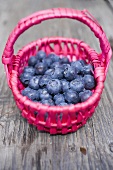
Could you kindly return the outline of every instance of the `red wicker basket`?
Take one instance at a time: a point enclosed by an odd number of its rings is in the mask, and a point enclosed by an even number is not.
[[[35,13],[26,18],[21,20],[12,32],[9,37],[3,53],[2,60],[5,67],[8,83],[8,84],[12,91],[17,105],[22,112],[22,116],[27,119],[29,123],[34,125],[40,130],[46,131],[52,134],[56,134],[60,133],[64,134],[75,131],[86,123],[87,119],[91,117],[94,112],[97,105],[99,101],[104,87],[104,83],[109,64],[110,59],[112,54],[111,50],[110,45],[103,30],[99,24],[93,16],[86,10],[81,11],[72,9],[60,8],[54,8],[56,9],[51,9]],[[19,79],[19,75],[22,73],[23,69],[27,64],[29,57],[36,54],[38,50],[44,50],[48,55],[50,52],[54,52],[59,55],[65,55],[71,59],[77,60],[78,59],[83,59],[90,63],[94,64],[94,74],[97,84],[93,94],[87,101],[75,105],[63,106],[52,106],[44,105],[40,103],[31,101],[26,97],[21,95],[20,91],[24,88]],[[27,45],[20,50],[17,55],[14,55],[13,47],[15,42],[20,35],[26,30],[32,26],[40,23],[45,20],[53,19],[56,18],[66,18],[75,19],[80,21],[87,25],[99,40],[102,53],[98,54],[84,42],[76,39],[68,38],[56,37],[39,39]],[[55,45],[52,49],[51,44]],[[63,43],[63,48],[61,47]]]

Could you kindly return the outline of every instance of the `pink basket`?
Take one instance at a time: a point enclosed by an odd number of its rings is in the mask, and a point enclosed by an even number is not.
[[[112,54],[111,50],[110,45],[103,30],[99,24],[93,16],[86,10],[81,11],[72,9],[60,8],[56,8],[38,12],[33,14],[26,18],[21,20],[12,32],[9,37],[3,53],[2,60],[5,67],[8,83],[8,84],[11,89],[15,99],[17,105],[22,112],[22,116],[28,120],[28,122],[36,126],[40,130],[46,131],[52,134],[56,134],[60,133],[64,134],[75,131],[86,123],[87,119],[91,117],[94,112],[97,105],[99,101],[104,87],[104,83],[109,64],[110,59]],[[65,55],[71,59],[69,60],[76,59],[84,59],[89,63],[93,64],[94,68],[94,74],[97,84],[93,94],[87,101],[73,105],[65,106],[52,106],[44,105],[40,103],[31,101],[26,97],[21,95],[21,90],[24,88],[19,79],[19,76],[22,72],[24,67],[27,65],[29,57],[36,54],[38,50],[44,50],[48,55],[50,52],[54,52],[60,56]],[[99,40],[102,53],[98,54],[84,42],[76,39],[68,38],[56,37],[39,39],[27,45],[20,50],[17,55],[14,55],[13,47],[15,42],[20,35],[26,30],[32,26],[40,23],[45,20],[53,19],[56,18],[66,18],[75,19],[80,21],[87,25]],[[55,45],[52,49],[51,44]],[[63,48],[61,47],[63,43]]]

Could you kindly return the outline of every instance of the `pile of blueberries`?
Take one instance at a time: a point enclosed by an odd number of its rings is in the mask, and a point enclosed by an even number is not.
[[[94,70],[92,65],[91,64],[87,64],[84,60],[79,60],[70,62],[68,58],[64,56],[60,58],[59,56],[53,53],[51,53],[47,56],[45,52],[40,50],[36,55],[37,56],[31,56],[28,61],[28,66],[24,68],[23,72],[20,76],[20,80],[25,87],[21,92],[23,96],[26,96],[31,100],[35,102],[40,102],[43,104],[54,105],[65,106],[71,104],[75,104],[77,103],[86,101],[92,94],[92,89],[94,89],[96,84],[93,74]]]

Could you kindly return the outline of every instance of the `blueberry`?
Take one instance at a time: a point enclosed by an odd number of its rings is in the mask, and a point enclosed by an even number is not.
[[[64,92],[70,88],[69,83],[66,79],[62,79],[61,81],[62,87],[62,91]]]
[[[35,56],[31,56],[28,61],[28,65],[31,66],[35,66],[37,62],[37,58]]]
[[[74,68],[73,67],[69,67],[65,69],[64,72],[64,76],[67,80],[72,81],[70,80],[76,79],[74,78],[78,75],[77,74]]]
[[[89,90],[85,90],[84,92],[79,93],[79,94],[81,101],[82,102],[87,101],[85,100],[89,99],[90,95],[91,97],[93,93],[91,93],[93,92]]]
[[[39,100],[40,95],[39,92],[39,91],[31,89],[32,88],[26,87],[28,88],[25,88],[22,92],[23,95],[28,97],[30,99],[34,101],[35,100]]]
[[[57,105],[63,102],[65,102],[65,100],[63,94],[56,94],[54,97],[55,104]]]
[[[86,64],[85,60],[79,59],[81,60],[78,60],[82,65],[83,66],[87,65]]]
[[[71,89],[70,89],[66,91],[64,95],[65,95],[65,100],[70,104],[75,104],[79,102],[80,100],[79,96],[77,92]]]
[[[93,66],[91,64],[87,64],[89,65],[85,65],[83,68],[83,71],[82,71],[84,75],[87,74],[91,74],[92,76],[93,70]]]
[[[43,104],[49,105],[53,106],[54,104],[53,100],[51,99],[42,99],[40,102]]]
[[[95,80],[93,76],[89,75],[85,75],[83,79],[84,79],[85,87],[85,89],[90,90],[94,88],[96,83],[95,84]]]
[[[39,90],[34,90],[35,92],[35,99],[38,100],[40,99],[40,94]]]
[[[39,50],[36,56],[37,59],[41,61],[46,57],[46,53],[44,51],[40,50],[40,52]]]
[[[54,62],[51,66],[50,68],[54,68],[52,69],[59,67],[61,67],[61,63],[59,62]]]
[[[39,92],[35,90],[31,89],[26,95],[30,100],[34,101],[35,100],[39,100]]]
[[[39,89],[39,84],[40,76],[33,76],[30,80],[28,86],[29,84],[29,87],[35,90]]]
[[[52,62],[58,62],[60,59],[60,57],[53,53],[49,54],[48,57],[50,57],[52,60]]]
[[[34,90],[31,90],[26,96],[31,100],[33,100],[31,101],[35,100],[35,94]]]
[[[49,75],[52,79],[58,79],[56,78],[61,79],[63,78],[63,69],[60,67],[58,67],[54,69],[48,69],[45,73],[45,75]]]
[[[60,61],[62,64],[66,64],[70,63],[68,58],[66,57],[62,57]]]
[[[56,69],[55,67],[53,74],[50,76],[54,79],[62,79],[63,77],[63,69],[61,67],[57,67]]]
[[[65,102],[61,102],[63,103],[60,103],[57,105],[61,106],[65,106],[69,105]]]
[[[42,87],[46,86],[48,82],[51,78],[49,75],[44,75],[40,78],[39,83],[39,85]]]
[[[29,82],[32,77],[31,73],[25,73],[25,72],[20,75],[20,80],[24,85],[28,85]]]
[[[79,97],[81,98],[82,95],[85,90],[81,92],[79,92]]]
[[[31,88],[30,87],[26,87],[25,89],[21,91],[21,93],[24,97],[25,96],[31,91]]]
[[[62,66],[64,70],[69,68],[67,67],[70,67],[70,64],[62,64]]]
[[[83,69],[83,67],[80,61],[73,61],[72,63],[71,61],[71,66],[75,69],[77,73],[81,73]]]
[[[83,82],[84,82],[83,76],[78,74],[76,77],[76,79],[78,79]]]
[[[41,61],[43,62],[48,66],[46,67],[51,67],[52,61],[52,59],[48,57],[45,58]]]
[[[35,71],[37,75],[43,75],[45,72],[47,68],[45,64],[46,63],[41,62],[39,64],[38,62],[35,66],[36,71]]]
[[[71,81],[70,84],[70,88],[75,91],[78,92],[79,92],[83,91],[84,87],[84,85],[83,81],[82,81],[79,79],[75,79]]]
[[[33,67],[29,66],[27,66],[26,68],[25,66],[23,73],[28,73],[32,75],[33,77],[35,74],[35,69]]]
[[[41,101],[43,99],[47,100],[45,99],[49,99],[52,98],[50,94],[48,93],[47,89],[43,88],[45,89],[41,89],[40,92],[40,97]]]
[[[60,92],[61,90],[61,84],[60,80],[56,79],[53,79],[49,81],[46,87],[47,87],[48,92],[51,94],[56,94]]]
[[[48,69],[45,73],[45,75],[48,75],[52,77],[52,76],[54,73],[55,69]]]
[[[82,75],[78,75],[77,74],[76,79],[80,81],[84,84],[84,77]]]

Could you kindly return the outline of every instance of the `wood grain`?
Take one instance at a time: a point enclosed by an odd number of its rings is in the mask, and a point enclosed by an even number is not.
[[[8,88],[5,76],[3,65],[0,63],[1,72],[0,73],[0,170],[77,170],[112,170],[113,168],[113,106],[113,73],[113,60],[112,58],[110,65],[105,84],[105,88],[100,102],[92,118],[88,121],[86,125],[77,131],[77,132],[65,135],[51,135],[47,133],[37,131],[37,129],[31,125],[29,125],[25,119],[21,117],[20,112],[16,106],[10,89]],[[107,35],[111,42],[113,38],[113,20],[112,22],[113,15],[112,11],[109,7],[104,0],[99,1],[97,0],[75,0],[56,0],[49,0],[47,1],[43,0],[25,1],[19,0],[21,1],[8,0],[6,1],[0,0],[0,20],[1,24],[0,29],[0,54],[2,54],[5,44],[9,34],[19,20],[24,17],[30,14],[39,10],[56,7],[68,7],[72,8],[81,9],[87,8],[98,20],[104,29]],[[47,21],[41,24],[32,28],[22,35],[18,40],[15,46],[15,53],[25,44],[40,37],[49,36],[54,36],[75,37],[83,40],[98,51],[100,51],[98,42],[94,36],[87,27],[82,24],[78,22],[67,19],[63,19],[61,20],[55,20]],[[86,155],[81,152],[80,148],[86,149]]]
[[[105,1],[108,5],[113,12],[113,0],[105,0]]]

